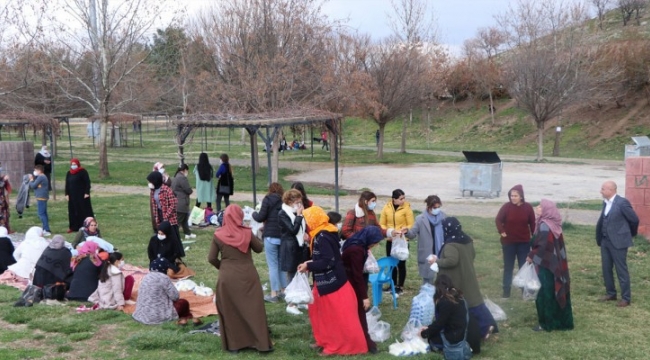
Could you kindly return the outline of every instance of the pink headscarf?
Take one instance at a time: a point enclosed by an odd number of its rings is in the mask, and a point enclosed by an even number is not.
[[[244,216],[243,211],[239,205],[235,204],[231,204],[226,207],[223,220],[223,225],[215,231],[214,235],[222,242],[237,249],[243,253],[247,253],[250,245],[251,236],[252,232],[250,228],[243,225],[242,224]]]
[[[81,260],[88,256],[95,266],[102,266],[102,260],[98,257],[97,253],[99,248],[98,244],[92,241],[85,241],[81,247],[78,251],[78,255],[71,261],[71,266],[73,270],[74,270]]]
[[[545,223],[553,234],[556,239],[562,234],[562,217],[554,202],[546,199],[542,199],[540,203],[542,208],[541,215],[537,218],[536,229],[539,229],[540,223]]]

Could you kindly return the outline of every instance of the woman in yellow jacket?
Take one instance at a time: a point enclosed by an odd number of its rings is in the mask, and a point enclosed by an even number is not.
[[[414,223],[414,216],[409,202],[405,201],[405,193],[402,189],[397,189],[392,192],[392,200],[385,205],[382,211],[380,219],[380,224],[383,229],[395,229],[391,234],[387,234],[389,237],[386,243],[386,250],[387,256],[390,256],[392,246],[391,235],[395,236],[404,229],[409,229],[413,227]],[[406,261],[399,261],[397,268],[393,271],[392,276],[395,286],[396,293],[401,294],[406,277]]]

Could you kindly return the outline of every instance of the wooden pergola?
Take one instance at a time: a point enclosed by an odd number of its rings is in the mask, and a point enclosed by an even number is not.
[[[16,112],[8,112],[0,113],[0,141],[2,141],[2,131],[4,127],[20,128],[23,135],[23,141],[27,141],[26,130],[30,128],[43,131],[44,136],[49,140],[53,158],[56,153],[56,147],[55,136],[60,133],[61,123],[65,122],[67,125],[71,159],[72,157],[72,149],[70,128],[68,115],[47,115],[14,111]],[[55,161],[51,162],[52,167],[51,182],[54,200],[56,198],[55,165]]]
[[[177,127],[176,140],[179,150],[180,164],[184,163],[183,149],[187,139],[196,129],[215,128],[244,128],[249,133],[251,141],[251,164],[253,184],[253,203],[257,204],[256,191],[255,154],[255,146],[252,135],[257,133],[264,142],[266,149],[270,149],[272,141],[276,136],[278,132],[283,126],[324,124],[335,138],[333,143],[335,167],[335,203],[336,211],[339,211],[339,185],[338,178],[339,156],[338,149],[340,121],[344,115],[315,109],[286,109],[282,111],[248,114],[195,114],[178,116],[172,123]],[[269,182],[272,168],[271,154],[271,150],[267,152]]]

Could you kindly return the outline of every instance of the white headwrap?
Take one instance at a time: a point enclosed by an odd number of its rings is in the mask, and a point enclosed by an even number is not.
[[[45,158],[51,157],[51,155],[47,148],[47,145],[44,145],[39,152],[42,156],[47,157]]]
[[[8,231],[6,227],[2,226],[0,226],[0,238],[8,237]]]

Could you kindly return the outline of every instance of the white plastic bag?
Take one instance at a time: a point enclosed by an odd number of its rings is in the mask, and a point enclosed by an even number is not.
[[[374,306],[370,309],[370,310],[366,312],[366,318],[368,326],[369,329],[376,324],[379,320],[381,316],[381,312],[378,307]]]
[[[213,296],[214,294],[213,290],[209,287],[204,286],[204,283],[201,282],[200,285],[196,286],[195,287],[193,291],[195,292],[193,293],[199,296]]]
[[[413,320],[425,325],[431,324],[433,321],[435,313],[435,306],[433,298],[435,294],[435,287],[429,283],[422,286],[419,294],[412,298],[411,311],[410,310],[409,320]]]
[[[409,319],[403,330],[401,334],[401,338],[405,341],[408,341],[412,339],[420,336],[421,328],[424,326],[417,320],[413,319]]]
[[[486,306],[490,312],[493,317],[495,321],[503,321],[507,320],[507,316],[503,309],[500,307],[495,303],[488,298],[486,297],[484,302]]]
[[[183,279],[185,280],[180,280],[175,283],[175,286],[178,291],[193,291],[197,285],[194,281],[187,279]]]
[[[378,321],[372,325],[373,327],[368,326],[368,332],[372,340],[376,342],[384,342],[390,338],[390,324],[384,321]]]
[[[513,280],[513,285],[518,287],[523,288],[523,300],[535,300],[539,291],[541,286],[535,267],[532,263],[526,263],[519,271]]]
[[[363,268],[364,273],[374,274],[379,272],[379,267],[378,263],[376,259],[370,250],[368,252],[368,257],[365,263],[364,264],[364,270]]]
[[[407,260],[409,255],[408,245],[403,235],[399,235],[401,236],[393,237],[392,242],[392,246],[390,256],[402,261]]]
[[[285,293],[285,300],[287,303],[298,304],[309,304],[313,303],[313,296],[312,292],[307,275],[299,272],[294,277],[286,288]]]

